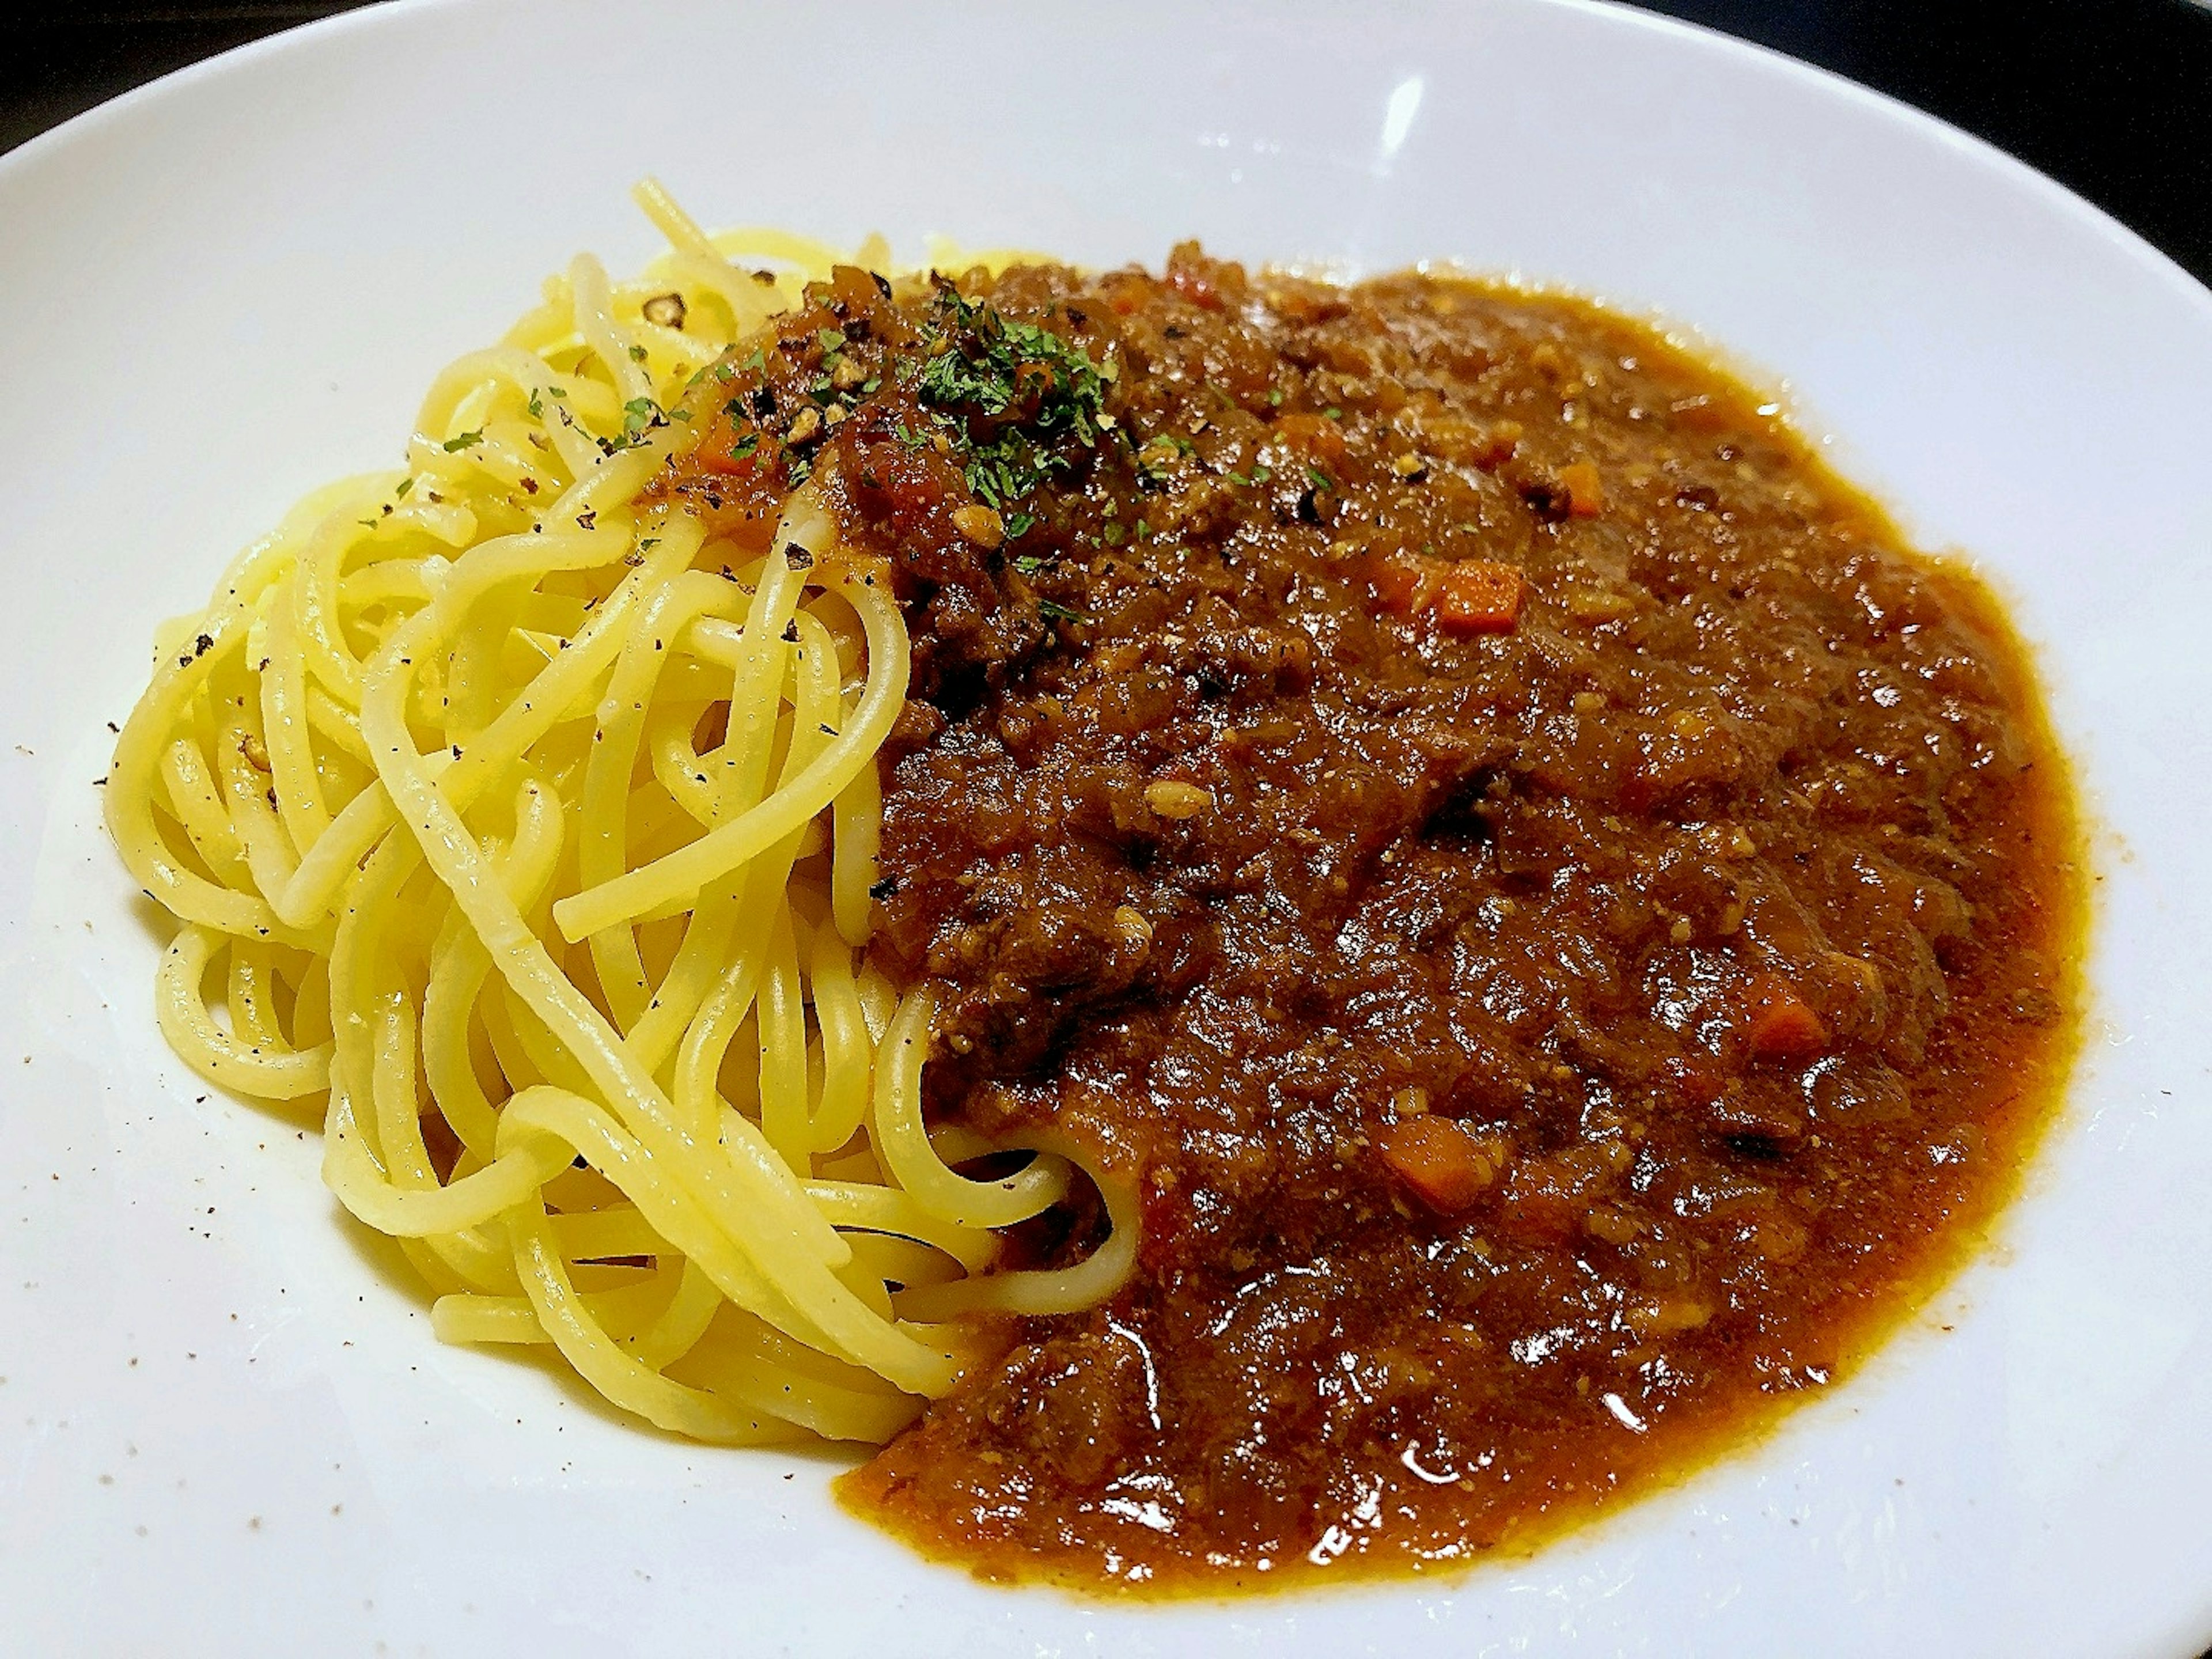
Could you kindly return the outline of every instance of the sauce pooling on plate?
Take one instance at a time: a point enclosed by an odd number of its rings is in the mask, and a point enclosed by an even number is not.
[[[1751,392],[1641,326],[1582,301],[1410,274],[1343,289],[1243,270],[1183,247],[1161,277],[1027,265],[899,299],[844,272],[781,332],[838,331],[854,418],[815,423],[742,384],[701,454],[766,455],[823,478],[848,544],[889,557],[915,644],[912,694],[886,753],[878,963],[938,994],[927,1096],[933,1120],[996,1137],[1048,1128],[1142,1195],[1138,1267],[1103,1306],[995,1325],[961,1385],[847,1481],[848,1500],[921,1547],[993,1576],[1216,1591],[1357,1568],[1397,1572],[1529,1542],[1755,1434],[1788,1401],[1828,1388],[1953,1266],[2013,1188],[2070,1060],[2083,892],[2071,795],[2023,653],[1984,588],[1923,556]],[[1097,1203],[1016,1229],[1017,1266],[1079,1261],[1105,1227]],[[688,475],[672,488],[727,525],[748,512],[743,466]],[[923,327],[974,372],[921,383],[896,348]]]

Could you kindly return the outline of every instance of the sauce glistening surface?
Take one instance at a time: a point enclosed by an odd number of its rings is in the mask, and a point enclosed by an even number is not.
[[[1528,1543],[1757,1433],[1788,1401],[1830,1387],[1958,1261],[2014,1186],[2070,1061],[2084,885],[2070,790],[2023,654],[1991,596],[1967,574],[1919,556],[1757,396],[1643,326],[1581,301],[1417,274],[1341,288],[1243,270],[1184,246],[1160,276],[1027,266],[897,299],[847,271],[781,325],[781,349],[735,365],[701,457],[669,486],[738,534],[796,474],[819,473],[851,545],[890,559],[916,643],[913,691],[887,757],[878,962],[939,988],[930,1109],[990,1135],[1044,1124],[1089,1146],[1142,1194],[1140,1263],[1120,1293],[1091,1312],[1006,1322],[962,1387],[846,1481],[848,1501],[924,1548],[994,1576],[1208,1592],[1364,1569],[1401,1572]],[[1016,1255],[1047,1266],[1080,1257],[1103,1224],[1095,1201],[1021,1230]],[[1012,364],[1005,391],[920,383],[913,365],[945,343]],[[1100,370],[1089,421],[1055,404],[1073,351]]]

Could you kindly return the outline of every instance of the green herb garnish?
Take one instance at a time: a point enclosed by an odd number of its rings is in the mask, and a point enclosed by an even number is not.
[[[1056,477],[1073,471],[1073,461],[1055,446],[1069,439],[1088,448],[1099,443],[1106,377],[1088,353],[1039,325],[1008,319],[988,304],[965,300],[950,283],[940,281],[927,357],[911,376],[917,395],[963,456],[967,482],[978,500],[1001,512]]]

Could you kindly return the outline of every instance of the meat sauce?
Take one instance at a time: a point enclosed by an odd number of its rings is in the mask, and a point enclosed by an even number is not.
[[[784,490],[809,475],[830,495],[849,544],[888,559],[916,642],[912,696],[887,753],[878,960],[939,991],[928,1109],[989,1134],[1050,1124],[1141,1194],[1139,1265],[1103,1307],[1006,1324],[960,1387],[844,1483],[849,1503],[927,1551],[995,1577],[1210,1592],[1363,1571],[1404,1572],[1527,1545],[1753,1435],[1791,1401],[1830,1388],[1956,1263],[2012,1188],[2071,1060],[2084,884],[2069,788],[2022,653],[1990,594],[1964,571],[1919,556],[1757,396],[1644,326],[1578,301],[1419,274],[1335,288],[1211,260],[1190,246],[1155,276],[1025,266],[898,295],[842,269],[764,352],[725,362],[696,403],[702,441],[666,484],[740,539],[763,540]],[[1016,1257],[1047,1264],[1079,1257],[1105,1224],[1095,1200],[1018,1231]]]

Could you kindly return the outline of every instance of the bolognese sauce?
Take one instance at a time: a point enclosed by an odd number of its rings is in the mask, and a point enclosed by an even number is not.
[[[906,293],[842,270],[760,350],[720,366],[697,452],[665,484],[740,539],[796,477],[819,477],[849,545],[888,562],[915,642],[911,695],[887,752],[876,959],[902,981],[934,984],[939,1012],[924,1086],[932,1117],[997,1138],[1044,1126],[1089,1148],[1140,1196],[1138,1267],[1103,1306],[992,1327],[962,1385],[846,1481],[851,1504],[925,1548],[994,1576],[1212,1590],[1365,1568],[1401,1572],[1528,1541],[1707,1457],[1837,1379],[1952,1267],[2013,1186],[2070,1060],[2083,884],[2070,793],[2023,653],[1990,593],[1962,569],[1920,556],[1758,396],[1646,326],[1580,301],[1420,273],[1340,286],[1246,270],[1184,246],[1158,276],[1025,264]],[[1017,1230],[1014,1266],[1079,1260],[1106,1224],[1095,1201]]]

